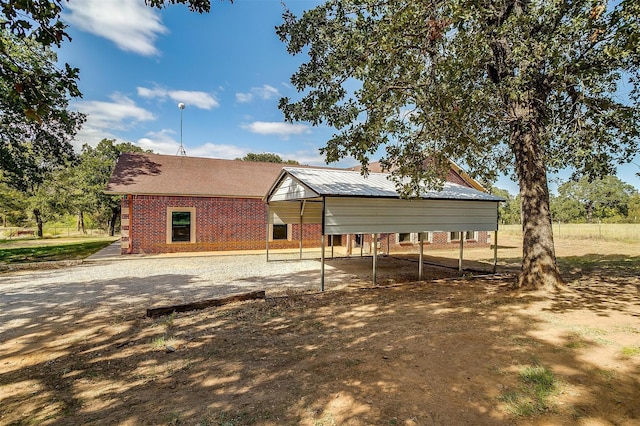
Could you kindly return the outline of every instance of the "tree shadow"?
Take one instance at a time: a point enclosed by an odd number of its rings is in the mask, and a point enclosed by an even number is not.
[[[140,176],[156,176],[161,174],[161,169],[162,165],[152,160],[144,153],[122,153],[112,174],[106,189],[109,191],[117,190],[127,186],[132,185],[138,182]]]
[[[25,322],[0,335],[3,359],[0,369],[2,423],[46,422],[54,425],[119,423],[146,424],[511,424],[519,422],[565,424],[587,419],[594,422],[631,423],[640,420],[640,367],[635,360],[615,356],[607,368],[590,358],[593,352],[620,349],[609,342],[624,324],[637,324],[640,296],[621,285],[612,287],[609,298],[624,301],[625,308],[578,299],[566,307],[563,294],[545,298],[535,294],[513,295],[508,278],[486,279],[442,278],[434,281],[376,288],[338,290],[317,294],[298,294],[149,320],[126,309],[96,309],[82,304],[83,286],[71,283],[68,289],[43,288],[52,295],[44,312],[33,317],[25,311]],[[518,372],[529,365],[545,365],[559,378],[564,405],[538,413],[530,420],[507,416],[502,395],[520,390]],[[180,288],[168,284],[169,276],[151,277],[144,295],[152,299],[156,290],[178,299]],[[299,282],[299,273],[263,278],[263,286]],[[125,294],[122,286],[96,280],[109,293],[100,301],[116,300]],[[609,310],[626,322],[615,324],[592,323]],[[600,328],[604,334],[576,333],[576,326],[586,321],[591,328]],[[56,293],[72,302],[55,307]],[[301,272],[310,280],[317,279],[318,270]],[[571,290],[590,276],[581,275],[581,280],[568,282]],[[583,313],[569,320],[562,316],[579,310]],[[352,274],[336,267],[329,274]],[[182,274],[185,285],[197,278]],[[245,283],[229,286],[229,291],[244,287]],[[16,348],[6,352],[9,339]],[[176,349],[167,353],[167,342]],[[137,279],[121,285],[134,285]]]

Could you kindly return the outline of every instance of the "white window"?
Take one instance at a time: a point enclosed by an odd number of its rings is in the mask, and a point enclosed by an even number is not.
[[[477,240],[477,232],[475,231],[470,231],[462,232],[456,231],[454,232],[450,232],[449,235],[449,242],[458,241],[460,241],[461,235],[464,236],[465,241],[473,241]]]
[[[400,244],[406,243],[417,244],[419,243],[419,233],[396,233],[396,242]],[[423,241],[431,243],[432,242],[433,234],[432,232],[424,233]]]
[[[418,244],[420,240],[419,233],[399,233],[395,234],[397,244],[407,243]],[[433,243],[433,232],[425,232],[423,238],[423,242]]]

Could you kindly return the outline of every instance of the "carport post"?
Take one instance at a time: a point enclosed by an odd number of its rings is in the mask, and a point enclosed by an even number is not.
[[[299,226],[299,232],[300,236],[299,241],[299,257],[301,261],[303,254],[303,220],[304,212],[306,201],[301,201],[300,215]]]
[[[498,232],[497,228],[494,232],[494,252],[493,269],[493,273],[495,274],[497,270],[497,261],[498,241]]]
[[[268,204],[267,215],[266,234],[266,261],[269,262],[269,231],[270,227],[269,222],[269,218],[270,208]]]
[[[374,286],[376,285],[377,263],[377,254],[378,234],[373,234],[373,264],[372,281]]]
[[[334,257],[334,235],[332,234],[331,236],[330,234],[331,251],[331,259],[335,258]]]
[[[326,238],[324,234],[322,234],[321,241],[321,291],[323,292],[325,289],[325,238]]]
[[[465,232],[460,231],[460,241],[459,260],[459,272],[463,272],[463,255],[464,239],[466,232]]]
[[[423,281],[423,267],[424,249],[423,245],[424,235],[421,231],[418,236],[419,238],[420,251],[419,252],[419,281]]]

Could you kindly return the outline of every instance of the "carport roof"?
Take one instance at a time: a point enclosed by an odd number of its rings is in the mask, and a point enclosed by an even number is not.
[[[291,167],[285,167],[265,198],[271,202],[272,195],[289,175],[300,184],[314,192],[297,197],[297,199],[325,196],[342,197],[363,197],[400,198],[394,182],[390,179],[390,175],[385,173],[371,173],[366,176],[357,171],[318,169],[310,169]],[[503,198],[454,183],[445,182],[442,190],[438,191],[423,189],[419,198],[424,199],[461,200],[494,201],[492,202],[504,201]]]

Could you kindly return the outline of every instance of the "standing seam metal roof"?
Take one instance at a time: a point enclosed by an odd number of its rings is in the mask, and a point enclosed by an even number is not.
[[[362,176],[360,172],[343,170],[309,169],[290,167],[284,167],[283,170],[320,195],[325,196],[370,197],[401,198],[396,189],[395,183],[390,179],[390,175],[385,173],[371,173],[367,176]],[[503,198],[454,183],[445,182],[442,191],[427,190],[425,187],[419,198],[426,199],[470,200],[499,202],[504,200]]]

